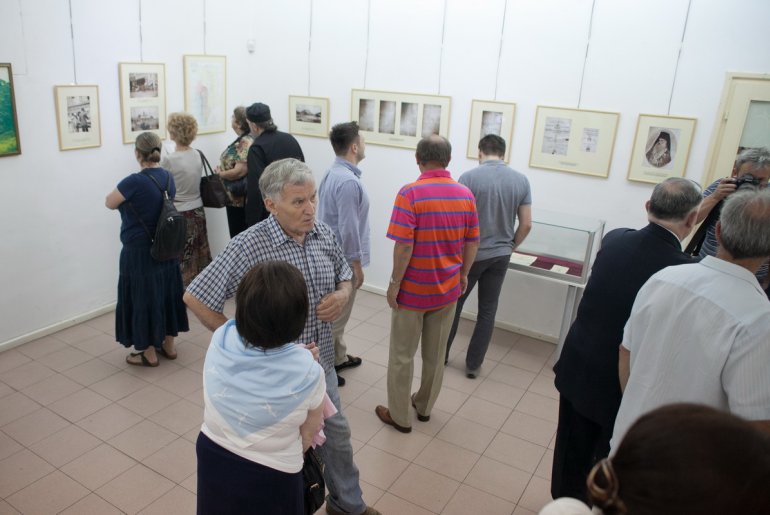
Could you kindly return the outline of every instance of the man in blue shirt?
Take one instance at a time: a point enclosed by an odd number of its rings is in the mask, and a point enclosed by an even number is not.
[[[335,353],[335,368],[338,373],[338,386],[344,386],[345,380],[339,374],[339,370],[359,366],[362,361],[360,357],[348,355],[344,337],[344,331],[352,310],[357,289],[361,287],[364,278],[363,267],[369,266],[370,254],[370,231],[368,219],[369,201],[361,179],[361,170],[356,166],[365,158],[365,144],[356,121],[334,125],[330,133],[330,141],[337,157],[320,184],[318,192],[318,218],[331,227],[348,263],[353,271],[353,291],[347,304],[340,317],[334,321],[332,329]]]

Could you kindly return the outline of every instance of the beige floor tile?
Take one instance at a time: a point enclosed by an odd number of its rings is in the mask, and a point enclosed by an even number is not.
[[[503,433],[498,433],[485,451],[484,455],[489,458],[497,460],[520,469],[529,473],[533,474],[541,460],[546,450],[546,448]]]
[[[86,321],[85,324],[98,330],[104,332],[114,331],[115,327],[115,313],[116,312],[112,311],[99,316]]]
[[[382,496],[386,492],[381,489],[362,480],[359,481],[360,488],[361,486],[364,502],[369,506],[374,506]],[[324,514],[326,511],[321,511],[320,513]]]
[[[380,327],[388,331],[390,330],[391,324],[391,313],[388,309],[388,311],[381,311],[375,314],[365,321],[369,324]]]
[[[365,391],[352,402],[352,405],[367,412],[374,409],[378,405],[387,405],[387,390],[373,387],[369,387]],[[343,390],[348,387],[346,386],[340,389],[341,395]]]
[[[384,514],[413,515],[431,515],[435,513],[427,510],[396,496],[386,492],[373,507]]]
[[[135,465],[136,461],[108,444],[101,444],[66,464],[60,469],[66,474],[91,490],[95,490]]]
[[[516,468],[482,456],[469,474],[464,483],[471,486],[511,502],[516,503],[520,498],[530,479],[531,475]]]
[[[557,424],[553,422],[524,413],[515,409],[500,430],[501,432],[515,436],[542,446],[547,446],[554,435],[556,430]]]
[[[123,407],[116,404],[110,404],[104,408],[85,417],[76,423],[78,426],[102,440],[108,440],[142,421],[142,417],[131,411]]]
[[[559,392],[555,387],[553,378],[542,375],[538,375],[530,386],[528,391],[533,392],[548,397],[552,399],[559,400]]]
[[[188,395],[197,390],[202,388],[202,374],[196,373],[185,368],[183,368],[155,382],[156,386],[181,397]]]
[[[493,429],[460,417],[456,416],[449,420],[437,435],[437,438],[456,445],[476,453],[482,454],[494,437],[497,432]]]
[[[67,508],[89,494],[88,490],[61,472],[55,471],[7,498],[8,502],[23,513],[34,514],[55,514]]]
[[[66,348],[47,354],[36,360],[37,362],[46,366],[58,372],[62,372],[93,359],[92,355],[68,345]]]
[[[488,377],[490,379],[504,383],[514,387],[526,390],[530,385],[537,375],[535,373],[502,363],[499,363],[490,373]]]
[[[0,398],[4,397],[11,394],[15,392],[16,391],[9,386],[2,382],[0,382]]]
[[[171,431],[179,435],[183,435],[191,430],[200,428],[203,421],[203,408],[189,401],[183,399],[176,402],[148,417],[150,420]]]
[[[474,397],[470,397],[457,412],[455,415],[468,419],[497,430],[502,426],[512,412],[511,408],[504,407],[488,401]]]
[[[445,385],[443,385],[441,390],[434,405],[434,409],[438,409],[454,415],[469,398],[470,394],[456,390]],[[416,384],[414,390],[416,392]]]
[[[483,380],[477,389],[473,393],[473,397],[480,398],[508,408],[514,408],[526,391],[526,390],[514,387],[488,378]]]
[[[59,515],[120,515],[124,513],[97,495],[92,493],[60,513]]]
[[[7,371],[15,368],[31,361],[31,359],[16,349],[7,350],[0,353],[0,376]]]
[[[46,408],[41,408],[2,427],[3,432],[18,442],[25,446],[29,446],[61,430],[70,425],[69,422]]]
[[[186,369],[196,373],[202,375],[205,362],[205,357],[184,366]]]
[[[522,398],[515,410],[556,423],[558,422],[558,400],[553,399],[540,395],[528,391]]]
[[[553,450],[547,450],[544,455],[539,464],[535,472],[535,476],[545,479],[550,481],[552,476],[552,469],[554,453]]]
[[[519,502],[518,505],[526,509],[536,512],[543,508],[546,504],[552,500],[550,492],[550,481],[537,477],[532,477]]]
[[[356,337],[349,334],[345,336],[345,341],[347,348],[347,353],[356,356],[361,356],[374,347],[379,345],[375,342]]]
[[[95,493],[110,503],[126,513],[137,513],[152,503],[175,486],[172,482],[141,464],[137,464],[98,489]]]
[[[178,484],[192,493],[197,495],[197,470],[196,472],[187,477],[186,479]]]
[[[521,369],[536,373],[540,371],[547,361],[547,356],[539,356],[526,353],[516,348],[512,348],[500,361],[502,363],[508,365],[514,366]]]
[[[0,380],[16,390],[21,390],[27,387],[45,379],[57,373],[50,368],[36,361],[31,361],[0,374]]]
[[[185,395],[185,400],[194,404],[200,408],[204,408],[203,388],[197,390],[186,396]]]
[[[174,362],[179,365],[186,366],[191,364],[200,359],[205,358],[206,350],[188,342],[184,342],[177,345],[178,358]]]
[[[360,477],[365,481],[383,490],[387,490],[409,465],[409,462],[386,452],[367,445],[366,445],[355,454],[355,461],[360,470]],[[403,435],[405,438],[409,435]]]
[[[129,367],[134,368],[138,368],[127,364],[126,358],[132,350],[126,348],[119,344],[115,344],[111,350],[99,356],[99,359],[120,369],[125,371],[129,369]]]
[[[379,309],[371,308],[356,302],[351,312],[350,318],[353,320],[364,321],[380,311]]]
[[[101,331],[83,323],[79,324],[53,334],[54,337],[60,340],[70,344],[76,343],[80,341],[94,337],[102,333]]]
[[[512,515],[537,515],[537,512],[534,512],[525,508],[518,506],[517,506]]]
[[[0,499],[0,514],[5,515],[21,515],[19,511],[18,511],[5,501],[2,499]]]
[[[35,453],[56,467],[60,467],[73,460],[90,450],[101,444],[100,440],[74,425],[69,426],[29,447]]]
[[[176,486],[171,490],[163,495],[147,507],[140,512],[140,515],[187,515],[195,513],[197,500],[195,495],[180,486]]]
[[[442,515],[468,515],[472,514],[495,515],[510,515],[514,509],[515,504],[462,483],[453,497],[442,512]]]
[[[353,454],[357,453],[365,444],[365,443],[360,441],[353,437],[351,437],[350,442],[351,440],[351,445],[353,450]]]
[[[367,291],[362,289],[357,292],[356,301],[356,305],[362,305],[380,311],[384,310],[389,313],[390,309],[384,296],[378,293]]]
[[[147,417],[159,411],[180,400],[178,396],[167,391],[155,385],[149,385],[118,401],[119,404],[145,417]]]
[[[188,441],[194,443],[196,443],[199,435],[200,433],[200,426],[199,426],[185,433],[185,434],[181,436]],[[354,451],[355,453],[355,448]]]
[[[196,449],[194,444],[184,439],[180,438],[153,453],[142,461],[144,465],[152,469],[173,482],[178,483],[182,481],[196,471],[197,464]]]
[[[120,372],[91,385],[88,388],[113,401],[117,401],[149,385],[147,382],[124,372]]]
[[[365,321],[359,324],[358,324],[351,329],[346,331],[346,334],[353,338],[358,338],[376,343],[382,340],[385,336],[389,334],[389,327],[384,327],[380,325],[375,325]],[[351,321],[352,319],[352,313],[351,315]],[[362,307],[361,309],[366,309]]]
[[[82,389],[82,385],[61,374],[57,373],[22,390],[24,394],[43,405],[48,405],[66,397]]]
[[[7,435],[2,431],[0,431],[0,461],[14,454],[23,449],[23,446]]]
[[[450,443],[437,439],[433,439],[413,461],[415,463],[435,472],[449,477],[458,481],[463,481],[480,457],[480,455]]]
[[[374,345],[364,353],[360,356],[365,360],[371,361],[380,365],[387,367],[389,358],[389,351],[388,347],[380,345]]]
[[[370,361],[364,361],[361,366],[345,371],[344,375],[346,379],[353,379],[369,385],[373,385],[386,376],[387,372],[387,367],[382,365],[377,364]]]
[[[160,365],[157,367],[151,367],[127,365],[122,370],[125,372],[145,380],[150,383],[155,383],[160,380],[165,378],[178,371],[186,368],[172,361],[161,359]]]
[[[17,351],[32,359],[37,359],[47,354],[66,348],[67,344],[64,342],[51,336],[46,336],[44,337],[17,347]]]
[[[352,403],[364,393],[371,388],[369,385],[352,379],[346,379],[346,384],[342,387],[338,388],[341,403],[343,407]],[[344,377],[345,373],[343,372],[342,376]]]
[[[5,499],[15,492],[19,491],[55,470],[53,466],[29,450],[24,449],[0,461],[0,498]]]
[[[466,377],[465,373],[464,364],[461,369],[453,367],[445,367],[443,379],[443,387],[449,388],[468,394],[472,394],[481,383],[480,379],[471,379]]]
[[[119,369],[97,358],[93,359],[64,371],[64,375],[84,386],[89,386],[119,372]]]
[[[504,336],[501,341],[495,342],[494,340],[490,342],[490,344],[484,358],[484,363],[493,362],[498,362],[511,351],[513,342],[509,336],[506,342]],[[504,332],[508,334],[512,333]]]
[[[74,343],[72,347],[76,348],[89,354],[95,357],[101,356],[115,349],[116,343],[114,337],[108,334],[99,334],[97,336]]]
[[[433,437],[439,433],[453,416],[454,415],[434,407],[430,415],[430,421],[426,422],[419,422],[416,418],[416,414],[413,415],[413,430],[420,432]]]
[[[422,433],[414,431],[410,434],[406,435],[383,426],[368,442],[368,444],[379,449],[412,462],[422,450],[427,446],[431,439],[431,437]]]
[[[64,398],[52,403],[47,407],[71,422],[76,422],[112,403],[110,400],[91,390],[84,388]]]
[[[415,464],[411,464],[400,476],[389,490],[393,494],[435,513],[440,513],[455,493],[460,484],[459,482]]]
[[[4,425],[20,418],[40,408],[42,406],[20,392],[16,392],[0,398],[0,427]]]
[[[366,411],[352,405],[343,409],[343,412],[347,418],[351,429],[351,433],[353,437],[364,442],[368,442],[371,438],[385,426],[379,419],[375,413],[375,405]],[[387,428],[389,429],[395,432],[394,428]]]
[[[162,427],[148,420],[143,421],[111,439],[107,442],[112,446],[139,461],[143,460],[178,438],[177,435]]]

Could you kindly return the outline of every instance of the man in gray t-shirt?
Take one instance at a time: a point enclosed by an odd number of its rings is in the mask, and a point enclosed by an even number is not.
[[[461,175],[458,181],[472,191],[476,199],[481,235],[481,240],[477,255],[468,276],[468,286],[462,297],[458,300],[453,324],[448,338],[446,354],[447,362],[451,345],[455,336],[464,303],[477,282],[479,286],[477,320],[466,356],[466,375],[470,378],[477,377],[491,338],[498,304],[498,300],[512,251],[525,240],[531,228],[531,194],[528,178],[504,164],[503,159],[507,143],[499,136],[490,133],[479,141],[479,166]],[[517,216],[519,223],[515,229]]]

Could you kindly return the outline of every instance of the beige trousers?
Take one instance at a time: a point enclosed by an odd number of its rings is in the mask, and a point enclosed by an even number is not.
[[[354,303],[357,290],[353,289],[348,301],[339,318],[332,323],[332,332],[335,355],[335,366],[339,365],[347,360],[347,349],[344,338],[345,327],[350,317]]]

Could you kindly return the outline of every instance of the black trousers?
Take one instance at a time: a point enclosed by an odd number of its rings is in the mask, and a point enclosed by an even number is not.
[[[570,497],[578,499],[590,504],[588,500],[586,484],[587,477],[594,464],[609,454],[610,448],[609,444],[612,435],[613,427],[604,427],[578,413],[570,401],[562,395],[560,395],[559,416],[552,469],[551,492],[553,498]]]
[[[245,208],[243,207],[225,206],[227,217],[230,236],[232,238],[234,237],[247,228],[245,217]]]

